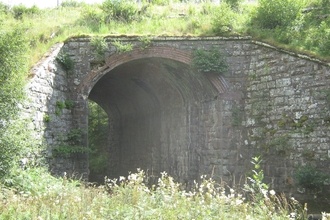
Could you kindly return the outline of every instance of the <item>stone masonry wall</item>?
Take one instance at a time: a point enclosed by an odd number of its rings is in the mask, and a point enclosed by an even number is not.
[[[330,71],[329,65],[320,61],[288,52],[245,38],[234,37],[230,38],[215,37],[195,38],[152,38],[149,50],[153,50],[154,57],[167,57],[188,65],[192,50],[196,48],[210,49],[216,47],[221,49],[229,65],[229,70],[220,77],[193,75],[199,73],[192,71],[190,77],[188,73],[184,83],[173,87],[181,87],[181,91],[187,99],[181,106],[173,106],[173,110],[160,109],[160,113],[154,125],[146,122],[144,131],[150,130],[150,126],[156,126],[160,130],[155,134],[160,142],[160,146],[153,146],[143,149],[143,135],[148,134],[142,132],[140,136],[133,137],[134,129],[139,129],[139,122],[129,124],[131,120],[114,116],[115,128],[125,125],[133,127],[121,133],[116,133],[116,143],[112,142],[112,147],[119,144],[121,134],[127,134],[120,144],[130,146],[137,142],[137,150],[126,148],[124,157],[133,159],[122,162],[128,166],[132,164],[139,165],[138,161],[134,161],[134,156],[141,149],[141,155],[156,151],[158,156],[153,159],[140,159],[146,162],[142,167],[149,169],[156,167],[157,171],[166,171],[181,181],[190,181],[204,174],[212,176],[218,181],[222,180],[233,185],[243,183],[247,173],[253,168],[250,163],[251,157],[261,155],[266,178],[271,187],[294,195],[304,190],[295,186],[293,175],[298,167],[310,163],[319,170],[327,172],[330,167],[329,127],[330,115],[329,83]],[[97,57],[95,49],[91,44],[89,38],[73,38],[68,40],[63,47],[59,45],[52,55],[33,70],[34,76],[31,81],[31,97],[35,100],[29,111],[33,116],[35,125],[39,129],[50,149],[59,144],[58,136],[74,128],[87,129],[87,100],[90,92],[98,81],[102,81],[102,77],[115,67],[110,66],[112,57],[116,57],[117,61],[111,64],[119,66],[134,60],[134,56],[141,58],[148,53],[148,49],[134,54],[126,53],[121,56],[116,53],[116,48],[110,43],[116,40],[124,43],[132,43],[137,48],[143,44],[138,38],[108,38],[109,50],[104,52],[104,58]],[[50,160],[53,171],[59,174],[64,171],[88,173],[88,157],[82,156],[77,159],[71,160],[58,158]],[[59,50],[64,54],[68,54],[75,64],[72,74],[67,74],[54,59]],[[56,116],[56,100],[74,100],[76,106],[72,109],[65,109],[60,116]],[[173,48],[182,52],[182,56],[172,57],[162,49],[157,52],[157,48]],[[52,120],[47,123],[43,122],[43,118],[47,113]],[[124,119],[129,121],[123,124],[120,119]],[[109,109],[108,114],[117,115]],[[53,156],[48,150],[49,158]]]

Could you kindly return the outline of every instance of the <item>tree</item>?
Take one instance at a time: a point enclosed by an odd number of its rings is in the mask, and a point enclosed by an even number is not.
[[[0,34],[0,110],[0,178],[9,172],[11,166],[15,160],[15,159],[20,153],[20,149],[23,149],[26,128],[24,128],[17,123],[13,123],[14,116],[18,115],[19,109],[19,103],[23,101],[25,97],[24,93],[25,79],[26,73],[28,72],[27,59],[28,43],[24,36],[24,29],[20,27],[16,27],[13,31],[1,31]]]

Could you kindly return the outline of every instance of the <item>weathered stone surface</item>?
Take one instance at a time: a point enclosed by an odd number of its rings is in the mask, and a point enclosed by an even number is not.
[[[139,49],[141,42],[136,38],[117,38],[116,40],[137,45],[131,52],[118,54],[115,47],[111,45],[112,37],[107,38],[109,49],[104,54],[104,62],[95,57],[95,52],[88,38],[73,38],[63,45],[56,45],[48,56],[32,69],[34,76],[30,81],[28,88],[32,103],[26,106],[25,117],[30,116],[36,129],[43,137],[48,146],[47,153],[52,173],[60,175],[64,172],[88,175],[88,157],[79,154],[76,158],[52,158],[52,149],[60,144],[60,137],[77,128],[87,130],[87,100],[91,99],[103,107],[108,114],[110,123],[109,140],[107,154],[109,159],[107,176],[116,177],[141,168],[155,175],[164,170],[181,182],[188,182],[205,174],[236,185],[252,167],[250,161],[252,156],[262,155],[266,178],[275,189],[296,194],[296,189],[291,181],[287,181],[292,175],[296,167],[310,162],[320,169],[326,171],[321,162],[328,159],[330,152],[329,127],[330,104],[326,97],[330,92],[327,86],[330,81],[329,65],[307,57],[280,50],[259,42],[252,41],[248,38],[170,38],[153,38],[151,46],[145,50]],[[191,68],[192,52],[194,48],[210,49],[215,46],[220,47],[227,59],[229,70],[220,77],[198,73]],[[74,70],[67,74],[55,58],[60,51],[69,55],[74,62]],[[63,109],[59,115],[55,102],[74,100],[74,109]],[[51,118],[49,122],[44,121],[45,114]],[[311,159],[305,155],[312,155]]]

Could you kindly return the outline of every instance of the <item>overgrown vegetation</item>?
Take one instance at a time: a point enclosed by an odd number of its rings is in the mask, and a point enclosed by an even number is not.
[[[307,165],[298,168],[294,174],[294,176],[297,181],[297,186],[311,190],[313,190],[316,192],[320,191],[324,187],[325,183],[329,182],[330,178],[328,175],[320,171],[319,171],[314,167],[309,164],[305,164]]]
[[[122,43],[118,41],[114,41],[110,43],[112,44],[112,45],[116,47],[117,51],[116,52],[120,54],[132,51],[133,47],[134,46],[130,43]]]
[[[91,39],[91,44],[94,48],[95,50],[94,55],[95,55],[99,58],[103,58],[104,56],[105,51],[108,49],[108,45],[103,37],[97,36],[96,36]]]
[[[60,54],[56,57],[57,63],[58,61],[67,73],[71,73],[72,72],[74,67],[74,63],[73,61],[68,54]]]
[[[73,157],[74,155],[81,154],[90,153],[91,151],[90,149],[85,147],[84,144],[84,136],[86,132],[85,132],[80,129],[71,129],[67,135],[63,135],[60,145],[54,148],[53,149],[53,156],[56,157]]]
[[[220,74],[228,70],[228,66],[220,48],[212,48],[211,50],[199,49],[195,49],[193,53],[193,65],[199,72],[206,73],[211,73]]]
[[[23,34],[24,32],[24,28],[20,26],[16,26],[11,30],[1,30],[0,33],[0,90],[0,168],[0,179],[11,172],[11,169],[18,160],[26,155],[28,151],[32,151],[36,148],[30,144],[32,143],[28,130],[26,130],[27,122],[19,120],[14,121],[14,120],[19,112],[19,105],[24,100],[25,96],[23,88],[25,84],[25,79],[28,68],[27,63],[28,58],[26,53],[28,50],[27,40]]]
[[[139,35],[144,49],[151,44],[150,39],[142,36],[183,36],[250,35],[254,38],[312,55],[322,59],[328,59],[330,55],[330,17],[328,13],[330,6],[329,0],[261,0],[256,4],[243,2],[239,0],[226,0],[218,6],[208,2],[197,4],[188,2],[157,0],[148,3],[136,4],[132,1],[106,0],[101,4],[89,5],[72,1],[64,1],[61,8],[47,9],[40,9],[35,6],[28,8],[22,5],[11,8],[0,2],[0,166],[0,219],[94,219],[133,218],[148,219],[157,218],[176,219],[180,217],[188,219],[226,219],[234,216],[238,219],[285,219],[291,210],[297,212],[296,201],[289,201],[271,191],[263,183],[263,173],[259,166],[260,160],[254,159],[255,169],[250,179],[250,187],[247,194],[240,191],[235,191],[224,184],[215,183],[212,179],[203,178],[193,189],[187,191],[164,172],[157,185],[148,188],[145,180],[149,178],[143,171],[120,180],[107,180],[104,188],[86,187],[79,182],[65,178],[56,179],[48,174],[46,170],[39,166],[44,163],[39,157],[43,147],[35,139],[30,130],[31,126],[29,122],[14,120],[19,111],[19,107],[25,98],[23,90],[28,70],[54,43],[63,41],[72,36],[87,35]],[[54,150],[55,155],[69,157],[79,153],[90,153],[93,172],[103,173],[105,158],[101,157],[104,140],[108,119],[92,105],[93,116],[99,115],[90,126],[90,133],[94,134],[91,149],[82,147],[82,132],[73,130],[64,138],[61,146]],[[195,49],[195,67],[200,71],[221,74],[227,67],[219,49],[210,50]],[[319,189],[327,177],[308,167],[303,167],[295,173],[300,187]],[[95,48],[96,54],[102,56],[107,46],[103,37],[95,36],[92,43]],[[73,63],[68,54],[62,54],[56,59],[69,74],[73,69]],[[306,125],[306,118],[290,126],[302,129],[307,134],[313,131],[313,124]],[[284,136],[274,140],[273,147],[285,152],[287,140]],[[112,42],[117,48],[119,53],[132,51],[132,45]],[[58,114],[65,108],[73,108],[73,102],[61,102],[56,103]],[[46,115],[43,121],[48,122],[52,119]],[[238,120],[240,115],[238,110],[234,115]]]
[[[108,168],[106,164],[108,164],[108,154],[109,148],[108,144],[109,128],[109,120],[107,115],[105,111],[98,105],[94,102],[89,100],[88,105],[89,108],[88,123],[89,124],[88,129],[89,148],[91,149],[91,153],[89,155],[89,164],[91,173],[90,177],[90,181],[94,182],[98,182],[102,183],[107,172],[106,172]]]
[[[250,187],[246,186],[248,190],[234,189],[223,183],[217,183],[211,178],[204,176],[193,185],[191,189],[186,189],[165,172],[161,173],[161,177],[154,183],[150,182],[148,174],[140,170],[136,173],[132,173],[127,177],[119,177],[119,179],[110,179],[106,178],[103,186],[97,187],[89,185],[87,187],[79,182],[65,177],[56,179],[41,169],[26,168],[25,172],[15,172],[15,178],[13,182],[15,188],[3,188],[0,192],[0,219],[7,219],[160,219],[238,219],[289,219],[289,214],[294,213],[298,219],[302,219],[303,212],[298,202],[293,199],[287,199],[282,195],[277,195],[274,190],[269,190],[262,181],[263,179],[262,170],[257,166],[262,160],[253,160],[257,169],[251,177]]]

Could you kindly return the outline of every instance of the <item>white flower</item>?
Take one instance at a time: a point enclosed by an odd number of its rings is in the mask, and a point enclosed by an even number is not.
[[[243,202],[243,200],[237,199],[236,201],[236,205],[241,205]]]
[[[274,190],[271,190],[269,191],[270,195],[274,196],[276,193]]]

